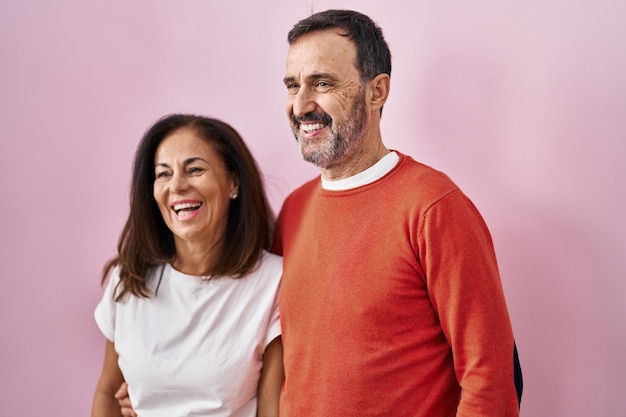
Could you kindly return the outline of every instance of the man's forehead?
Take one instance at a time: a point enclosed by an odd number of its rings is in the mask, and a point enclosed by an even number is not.
[[[289,47],[286,61],[288,73],[293,72],[298,74],[298,76],[310,76],[313,74],[330,74],[356,68],[356,49],[352,42],[346,37],[341,35],[337,32],[326,30],[304,35]],[[286,74],[289,76],[293,76],[297,74]]]
[[[338,49],[344,52],[356,52],[356,47],[353,42],[349,37],[345,36],[344,32],[338,29],[325,29],[307,33],[303,35],[289,46],[288,53],[305,51],[312,54],[318,53],[322,53],[330,49],[334,50]]]

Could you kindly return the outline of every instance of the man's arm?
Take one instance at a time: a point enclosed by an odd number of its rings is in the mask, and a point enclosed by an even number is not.
[[[121,410],[121,415],[124,417],[137,417],[137,415],[134,411],[132,407],[130,399],[128,393],[128,387],[126,382],[122,382],[119,388],[115,394],[115,399],[117,400],[119,409]]]
[[[452,349],[456,375],[462,390],[461,400],[458,407],[457,416],[482,415],[505,417],[518,417],[519,407],[514,364],[514,339],[491,237],[486,224],[473,204],[461,192],[451,193],[431,207],[425,217],[422,232],[423,241],[421,257],[427,266],[429,294],[433,306],[437,312],[444,333]]]

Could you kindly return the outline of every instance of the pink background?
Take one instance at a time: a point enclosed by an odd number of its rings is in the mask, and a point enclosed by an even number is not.
[[[626,372],[626,263],[625,183],[626,129],[626,2],[605,0],[513,1],[389,1],[163,1],[1,0],[0,5],[0,164],[2,183],[0,201],[0,233],[2,277],[0,296],[0,414],[4,416],[88,416],[105,343],[91,316],[101,294],[99,275],[103,264],[113,253],[126,213],[131,161],[140,135],[157,117],[170,112],[195,112],[219,117],[233,124],[247,140],[264,171],[272,204],[277,211],[286,193],[318,172],[300,159],[283,110],[285,92],[282,84],[287,30],[312,9],[356,8],[372,16],[384,29],[393,54],[392,92],[383,117],[383,136],[387,144],[448,173],[476,203],[492,230],[526,382],[522,413],[524,417],[626,416],[623,379]]]

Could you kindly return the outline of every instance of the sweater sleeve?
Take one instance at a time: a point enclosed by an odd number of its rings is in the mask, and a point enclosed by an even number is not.
[[[491,237],[482,217],[468,198],[457,189],[443,197],[426,210],[422,217],[419,228],[420,256],[424,264],[429,295],[433,306],[437,313],[444,333],[452,349],[456,377],[462,389],[462,396],[457,411],[458,417],[481,416],[518,416],[519,412],[515,387],[513,363],[514,340]]]

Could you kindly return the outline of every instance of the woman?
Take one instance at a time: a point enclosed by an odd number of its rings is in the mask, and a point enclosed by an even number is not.
[[[102,299],[95,311],[96,322],[107,339],[103,368],[93,401],[92,417],[120,415],[120,408],[114,394],[125,380],[134,412],[140,416],[278,416],[278,396],[283,381],[282,350],[277,299],[282,271],[282,258],[269,254],[274,217],[264,193],[263,183],[254,159],[238,133],[230,126],[218,120],[191,115],[170,115],[161,119],[146,132],[136,152],[130,198],[130,213],[119,240],[117,256],[104,267],[102,282],[111,276]]]

